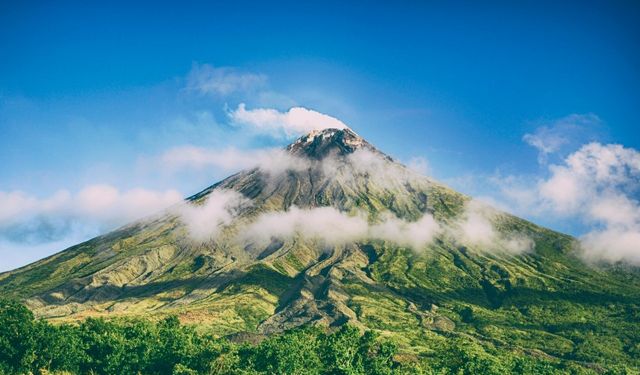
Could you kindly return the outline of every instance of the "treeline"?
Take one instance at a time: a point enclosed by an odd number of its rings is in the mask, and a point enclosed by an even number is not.
[[[409,355],[400,355],[394,343],[381,339],[371,331],[363,333],[348,324],[331,333],[315,327],[300,328],[269,337],[257,344],[240,344],[197,331],[194,327],[181,325],[176,317],[170,317],[158,322],[142,320],[108,321],[101,319],[88,319],[79,324],[52,325],[42,320],[37,320],[27,308],[17,302],[0,300],[0,374],[46,374],[50,373],[93,374],[369,374],[493,374],[526,373],[536,374],[577,373],[595,373],[584,367],[504,352],[499,355],[489,353],[476,344],[454,339],[447,345],[426,358]],[[626,373],[625,369],[608,369],[614,373]]]

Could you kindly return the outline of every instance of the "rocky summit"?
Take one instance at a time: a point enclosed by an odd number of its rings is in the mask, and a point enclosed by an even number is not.
[[[20,269],[0,274],[0,294],[22,300],[36,315],[54,322],[69,322],[91,317],[162,317],[175,314],[184,323],[197,325],[221,335],[266,335],[307,324],[335,327],[346,323],[376,331],[397,341],[406,353],[423,353],[451,338],[461,337],[487,347],[501,347],[545,357],[588,362],[595,357],[640,366],[640,277],[637,269],[583,263],[575,239],[484,205],[398,163],[349,129],[326,129],[303,136],[284,149],[265,156],[254,169],[241,171],[207,188],[177,206],[72,247]]]

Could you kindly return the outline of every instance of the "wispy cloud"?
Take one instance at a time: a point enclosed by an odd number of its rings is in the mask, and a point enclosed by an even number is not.
[[[424,177],[412,170],[395,163],[378,153],[372,151],[366,148],[359,148],[342,160],[330,157],[323,160],[322,167],[325,175],[333,175],[340,171],[339,176],[346,181],[352,181],[358,177],[369,176],[372,180],[376,181],[376,185],[391,191],[397,188],[401,188],[405,184]],[[351,168],[342,170],[341,165],[345,162]]]
[[[281,112],[275,109],[269,108],[263,108],[247,109],[245,104],[241,103],[237,108],[229,113],[230,119],[236,124],[247,127],[257,132],[267,134],[277,138],[288,137],[286,138],[305,134],[315,130],[320,130],[329,128],[344,129],[349,127],[337,118],[310,109],[299,107],[294,107],[285,112]]]
[[[62,240],[76,227],[92,228],[90,232],[95,233],[96,229],[110,229],[158,211],[181,201],[183,196],[175,190],[155,191],[140,188],[123,191],[109,185],[90,185],[73,194],[65,189],[45,198],[41,198],[18,191],[0,192],[0,239],[9,242],[34,244]]]
[[[204,202],[197,204],[191,202],[176,206],[174,210],[186,227],[191,238],[198,242],[205,242],[215,238],[223,227],[230,224],[237,215],[242,207],[250,205],[250,201],[241,194],[231,190],[215,190],[207,196]]]
[[[602,123],[601,119],[594,114],[572,114],[556,120],[545,122],[537,128],[534,132],[525,134],[522,139],[528,144],[536,148],[539,152],[538,162],[542,164],[546,163],[550,154],[556,153],[566,146],[575,146],[591,140],[598,128]]]
[[[494,222],[499,214],[490,208],[472,201],[463,214],[451,224],[438,223],[431,214],[426,213],[416,221],[409,221],[401,219],[388,212],[381,214],[373,223],[365,212],[347,213],[332,207],[298,208],[294,206],[285,211],[263,213],[248,225],[240,230],[241,243],[249,243],[265,246],[274,239],[285,240],[299,237],[303,239],[319,241],[329,246],[334,246],[380,240],[411,248],[418,252],[425,251],[437,236],[446,236],[455,242],[469,247],[473,250],[485,252],[520,254],[532,251],[534,242],[524,234],[516,233],[503,234],[496,228]]]
[[[172,169],[180,169],[184,168],[195,169],[201,169],[212,168],[225,171],[236,171],[258,167],[267,173],[276,175],[287,170],[304,170],[310,165],[308,160],[295,157],[289,154],[285,150],[276,148],[262,149],[241,150],[234,148],[214,149],[192,146],[183,146],[170,149],[161,155],[160,161],[164,167]]]
[[[241,238],[244,242],[257,243],[264,246],[274,239],[286,240],[298,236],[305,239],[319,241],[332,246],[342,245],[369,240],[383,240],[411,247],[418,251],[423,251],[425,246],[430,243],[440,230],[440,226],[430,214],[426,214],[416,222],[409,222],[397,218],[391,215],[384,215],[377,223],[370,224],[365,213],[358,213],[352,216],[333,207],[321,207],[304,209],[296,207],[292,207],[286,211],[264,213],[259,216],[242,231]]]
[[[528,252],[532,250],[534,245],[533,241],[528,237],[521,233],[502,233],[495,227],[495,222],[500,214],[492,207],[478,200],[467,201],[464,211],[456,221],[449,227],[450,233],[455,240],[463,244],[470,245],[479,250],[489,252],[497,252],[504,251],[514,254],[520,254]]]
[[[430,167],[428,162],[426,158],[422,157],[411,157],[406,164],[407,167],[413,171],[422,175],[428,175],[430,172]]]
[[[265,87],[267,83],[267,75],[239,71],[237,68],[227,67],[217,67],[207,64],[199,64],[195,63],[193,66],[186,79],[186,90],[205,95],[212,95],[222,97],[237,93],[245,93],[249,91],[255,91]]]

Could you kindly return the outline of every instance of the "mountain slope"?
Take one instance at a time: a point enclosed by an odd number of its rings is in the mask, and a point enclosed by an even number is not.
[[[452,337],[459,336],[485,345],[575,361],[640,365],[640,278],[636,270],[589,267],[574,256],[574,239],[486,207],[473,212],[473,200],[398,164],[351,131],[330,129],[301,137],[275,159],[278,163],[240,172],[190,197],[185,205],[201,208],[230,191],[243,199],[228,212],[231,219],[204,224],[215,229],[215,236],[195,240],[180,207],[116,230],[19,269],[0,275],[0,293],[24,300],[37,315],[59,322],[92,316],[162,316],[176,313],[183,321],[197,323],[222,335],[240,332],[272,333],[303,324],[339,325],[347,322],[379,331],[399,342],[407,352],[424,353]],[[479,213],[483,229],[495,232],[492,241],[468,239],[464,230]],[[290,225],[295,231],[281,235],[269,232],[269,222],[276,230]],[[425,217],[435,220],[430,227],[422,222]],[[424,234],[436,227],[432,236]]]

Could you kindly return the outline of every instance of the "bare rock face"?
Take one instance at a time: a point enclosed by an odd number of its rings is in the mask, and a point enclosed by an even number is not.
[[[379,153],[374,147],[350,129],[339,130],[337,129],[326,129],[319,131],[314,131],[300,138],[287,147],[287,151],[295,156],[302,157],[306,157],[318,160],[326,157],[330,155],[339,155],[343,156],[354,152],[359,149],[365,149]]]

